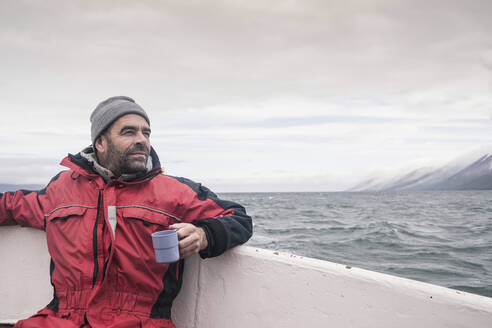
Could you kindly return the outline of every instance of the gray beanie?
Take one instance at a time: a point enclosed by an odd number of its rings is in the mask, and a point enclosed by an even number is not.
[[[96,140],[102,132],[116,120],[122,116],[128,114],[137,114],[143,117],[147,122],[150,125],[149,119],[146,113],[132,98],[124,96],[117,96],[113,97],[110,97],[99,104],[92,113],[90,117],[91,125],[91,136],[92,144],[94,144]]]

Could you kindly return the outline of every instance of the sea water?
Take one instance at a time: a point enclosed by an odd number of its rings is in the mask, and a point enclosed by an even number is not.
[[[417,280],[486,296],[492,297],[492,191],[433,191],[426,192],[340,193],[234,193],[220,194],[222,198],[236,201],[245,206],[254,223],[254,234],[247,245],[291,253]]]

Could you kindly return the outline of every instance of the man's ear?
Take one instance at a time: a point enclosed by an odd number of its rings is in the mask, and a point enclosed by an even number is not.
[[[107,141],[104,134],[101,134],[95,141],[95,142],[94,146],[98,154],[99,153],[104,153],[106,149]]]

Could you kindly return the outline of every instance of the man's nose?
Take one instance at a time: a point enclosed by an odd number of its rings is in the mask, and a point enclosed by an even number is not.
[[[136,134],[136,143],[148,144],[147,143],[149,142],[147,137],[146,136],[143,132],[144,131],[138,131]]]

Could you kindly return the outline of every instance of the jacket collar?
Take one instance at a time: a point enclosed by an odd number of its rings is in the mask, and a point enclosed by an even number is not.
[[[60,164],[72,169],[81,175],[88,176],[101,176],[105,182],[115,179],[112,175],[111,171],[105,168],[98,163],[93,150],[92,146],[88,146],[80,152],[75,155],[70,154],[62,160]],[[162,171],[161,165],[159,159],[155,150],[151,147],[149,159],[147,166],[147,171],[143,173],[133,174],[125,174],[119,177],[117,180],[127,182],[142,180],[154,176]]]

